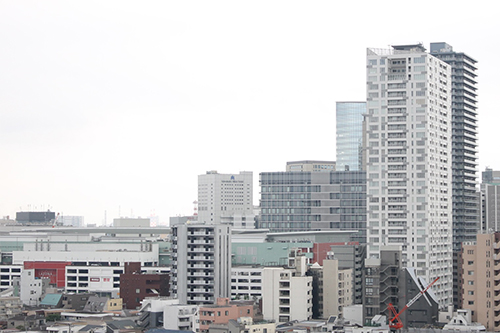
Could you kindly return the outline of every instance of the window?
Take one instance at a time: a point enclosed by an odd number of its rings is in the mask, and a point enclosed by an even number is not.
[[[474,281],[473,280],[469,280],[468,283],[468,285],[474,285]]]

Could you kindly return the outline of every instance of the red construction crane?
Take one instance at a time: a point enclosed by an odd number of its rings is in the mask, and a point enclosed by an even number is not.
[[[434,281],[429,284],[425,289],[421,291],[406,304],[399,313],[397,313],[395,308],[394,307],[390,302],[388,306],[388,307],[393,314],[394,316],[389,322],[389,327],[393,330],[397,330],[403,328],[403,324],[400,318],[401,314],[418,300],[432,285],[439,280],[438,276]]]

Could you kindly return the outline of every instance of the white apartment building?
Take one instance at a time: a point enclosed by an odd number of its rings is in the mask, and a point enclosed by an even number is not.
[[[312,319],[312,277],[297,273],[295,269],[285,269],[282,267],[265,267],[263,271],[262,300],[262,307],[264,320],[274,320],[278,323],[282,323],[294,320],[302,321]]]
[[[183,330],[195,332],[199,331],[199,305],[188,305],[172,304],[164,307],[163,311],[164,317],[163,323],[163,328],[173,330]]]
[[[231,269],[231,299],[240,299],[257,300],[262,298],[262,280],[263,266],[233,266]]]
[[[35,269],[25,269],[21,272],[20,285],[20,298],[23,303],[28,306],[39,306],[43,296],[45,295],[45,291],[48,286],[49,288],[49,282],[50,282],[48,278],[39,278],[35,277]]]
[[[368,176],[367,194],[368,216],[368,258],[378,258],[381,245],[401,245],[403,253],[403,266],[415,267],[418,275],[430,282],[440,277],[433,289],[443,307],[452,303],[452,228],[451,87],[451,70],[449,65],[425,52],[425,48],[421,44],[415,45],[394,46],[390,49],[367,49],[367,114],[365,118],[364,161]]]
[[[172,296],[179,299],[181,304],[209,304],[214,303],[218,297],[230,297],[231,257],[231,226],[218,224],[186,224],[173,225],[172,230],[172,277],[171,286]]]
[[[209,171],[205,174],[198,176],[198,222],[203,223],[217,224],[222,223],[231,223],[235,229],[254,229],[253,185],[253,173],[249,172],[243,171],[238,174],[220,174],[216,171]]]

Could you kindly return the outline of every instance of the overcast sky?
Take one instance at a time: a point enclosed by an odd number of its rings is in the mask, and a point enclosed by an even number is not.
[[[450,1],[300,1],[2,1],[0,5],[0,216],[15,216],[16,211],[49,209],[67,215],[84,215],[86,223],[104,224],[105,211],[108,225],[114,217],[158,215],[163,223],[171,216],[192,214],[197,194],[197,176],[211,169],[223,173],[254,172],[254,202],[259,200],[258,174],[267,171],[284,171],[287,161],[307,159],[335,160],[335,102],[365,100],[365,56],[367,47],[385,48],[397,44],[444,42],[478,60],[480,140],[480,172],[486,165],[500,170],[498,130],[500,81],[499,42],[500,21],[490,2]]]

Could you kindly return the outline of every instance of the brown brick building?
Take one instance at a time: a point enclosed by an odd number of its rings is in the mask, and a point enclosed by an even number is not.
[[[169,274],[141,274],[141,266],[139,262],[131,262],[129,263],[125,263],[125,273],[120,275],[120,296],[123,300],[123,307],[127,309],[135,309],[141,305],[141,301],[146,297],[169,296]]]

